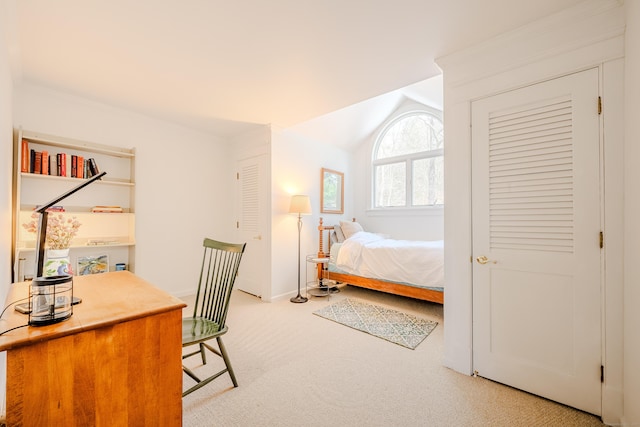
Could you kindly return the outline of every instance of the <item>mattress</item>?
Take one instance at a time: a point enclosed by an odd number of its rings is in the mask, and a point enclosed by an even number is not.
[[[440,291],[444,291],[444,244],[443,240],[431,241],[422,241],[400,240],[393,239],[373,233],[362,231],[356,233],[348,239],[341,243],[335,243],[331,246],[330,259],[328,266],[329,271],[354,275]]]

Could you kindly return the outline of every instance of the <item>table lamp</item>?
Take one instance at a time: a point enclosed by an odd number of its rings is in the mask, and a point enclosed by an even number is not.
[[[48,209],[83,188],[103,177],[107,172],[102,172],[90,178],[49,202],[37,208],[35,212],[39,214],[37,232],[35,258],[35,274],[30,289],[29,325],[36,326],[47,325],[65,320],[72,316],[73,294],[73,277],[69,275],[62,275],[47,277],[43,277],[44,256],[48,217]]]

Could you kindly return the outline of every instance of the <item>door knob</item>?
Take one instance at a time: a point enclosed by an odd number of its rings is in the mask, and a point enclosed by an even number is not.
[[[477,256],[476,260],[479,264],[483,264],[491,263],[495,264],[498,262],[490,260],[485,256],[483,255],[478,257]]]

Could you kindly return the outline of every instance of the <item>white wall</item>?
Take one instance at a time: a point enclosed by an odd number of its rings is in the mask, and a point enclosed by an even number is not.
[[[640,371],[637,365],[640,358],[640,265],[640,198],[638,187],[640,180],[640,130],[637,125],[640,114],[640,5],[638,1],[629,0],[625,1],[626,22],[625,49],[625,144],[624,148],[625,164],[625,197],[624,226],[625,230],[624,283],[624,341],[625,345],[624,356],[624,426],[640,426]]]
[[[202,240],[206,236],[218,236],[222,239],[231,239],[233,235],[233,210],[228,208],[228,201],[233,199],[234,178],[228,145],[212,136],[171,123],[120,109],[107,106],[88,100],[34,86],[23,85],[15,89],[14,102],[14,127],[98,143],[136,149],[135,173],[136,177],[136,224],[135,273],[175,296],[194,293],[200,264]]]
[[[346,151],[310,140],[292,132],[274,127],[272,137],[271,192],[272,216],[271,220],[272,238],[271,254],[272,258],[272,299],[294,296],[297,291],[297,217],[288,213],[291,194],[305,194],[310,196],[312,208],[312,215],[302,217],[303,223],[301,234],[301,274],[303,287],[305,280],[305,255],[318,253],[318,233],[317,229],[319,218],[323,218],[325,224],[330,225],[337,223],[341,219],[353,217],[353,185],[351,179],[351,155]],[[344,172],[345,176],[344,215],[320,214],[320,176],[322,167]]]
[[[3,231],[0,235],[0,301],[5,302],[11,281],[11,224],[12,208],[11,195],[13,136],[12,127],[12,99],[13,95],[12,82],[8,50],[8,45],[3,30],[8,24],[6,20],[7,15],[4,1],[0,6],[0,227]],[[1,352],[0,357],[0,413],[5,414],[6,372],[6,352]]]
[[[11,240],[12,194],[12,161],[13,143],[12,110],[13,87],[7,43],[4,32],[0,30],[0,228],[5,231],[0,234],[0,280],[4,283],[0,288],[0,300],[5,301],[8,285],[11,281]],[[6,28],[4,9],[5,5],[3,2],[0,6],[0,28]]]

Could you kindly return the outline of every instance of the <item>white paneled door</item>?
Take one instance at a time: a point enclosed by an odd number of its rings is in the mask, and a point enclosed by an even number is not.
[[[266,156],[259,156],[243,160],[238,162],[238,183],[237,194],[238,206],[237,210],[238,214],[237,225],[238,239],[247,244],[241,263],[236,285],[238,289],[254,295],[262,297],[264,292],[263,284],[268,283],[268,270],[265,264],[268,259],[267,246],[268,242],[266,228],[266,211],[268,188],[268,181],[266,175]]]
[[[592,69],[475,101],[472,106],[473,328],[473,366],[478,375],[596,414],[601,414],[601,232],[599,106],[598,69]]]

